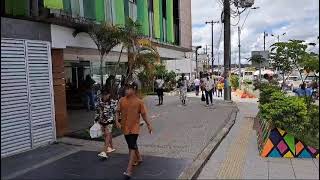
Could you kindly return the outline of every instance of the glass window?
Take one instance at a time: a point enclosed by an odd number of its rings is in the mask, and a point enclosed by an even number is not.
[[[105,7],[106,11],[105,16],[106,14],[106,22],[110,23],[111,25],[113,22],[113,18],[112,13],[113,15],[112,10],[112,0],[106,0]]]
[[[138,20],[137,19],[137,9],[136,0],[129,0],[129,17],[134,21]]]

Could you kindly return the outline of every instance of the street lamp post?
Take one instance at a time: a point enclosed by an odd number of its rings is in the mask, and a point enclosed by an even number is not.
[[[198,77],[198,49],[202,48],[202,46],[197,46],[196,49],[195,54],[196,52],[196,77]]]
[[[277,37],[277,41],[280,42],[280,35],[271,34],[271,36],[276,37]],[[285,33],[281,34],[281,36],[282,36],[286,35],[286,31]]]
[[[211,52],[212,66],[212,72],[213,74],[214,63],[213,48],[214,47],[213,44],[213,25],[217,23],[219,23],[219,21],[213,21],[213,20],[209,22],[206,22],[206,24],[211,24],[211,34],[212,32],[211,41],[211,45],[212,47]]]

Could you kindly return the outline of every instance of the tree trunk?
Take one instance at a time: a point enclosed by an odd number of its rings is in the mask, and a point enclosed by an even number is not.
[[[261,80],[261,62],[259,62],[259,78],[258,79],[260,84]]]
[[[102,91],[103,88],[103,55],[100,55],[100,82],[101,86],[100,87]]]

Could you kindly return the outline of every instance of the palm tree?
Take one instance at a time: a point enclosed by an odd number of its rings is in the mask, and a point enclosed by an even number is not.
[[[122,32],[118,26],[111,25],[106,23],[100,24],[92,24],[92,23],[86,26],[83,26],[79,28],[74,31],[73,36],[76,37],[80,32],[88,33],[89,35],[96,45],[99,52],[100,58],[100,77],[101,89],[103,86],[103,61],[104,57],[108,55],[112,49],[121,43],[121,37],[123,36]]]
[[[121,40],[123,44],[127,49],[128,59],[128,64],[126,78],[125,82],[127,83],[129,81],[133,80],[133,75],[136,70],[141,70],[141,67],[142,68],[150,73],[152,71],[154,63],[160,61],[160,57],[156,49],[156,48],[151,45],[149,46],[142,45],[138,42],[142,39],[140,35],[140,28],[141,26],[130,18],[128,18],[128,20],[126,24],[122,29],[122,33],[123,35]]]

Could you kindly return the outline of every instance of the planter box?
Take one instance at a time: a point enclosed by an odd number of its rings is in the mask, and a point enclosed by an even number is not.
[[[309,146],[300,140],[296,138],[291,134],[289,134],[285,131],[281,129],[274,127],[268,122],[257,117],[255,120],[255,128],[257,133],[258,147],[260,154],[262,157],[285,158],[319,158],[319,149],[314,148]]]

